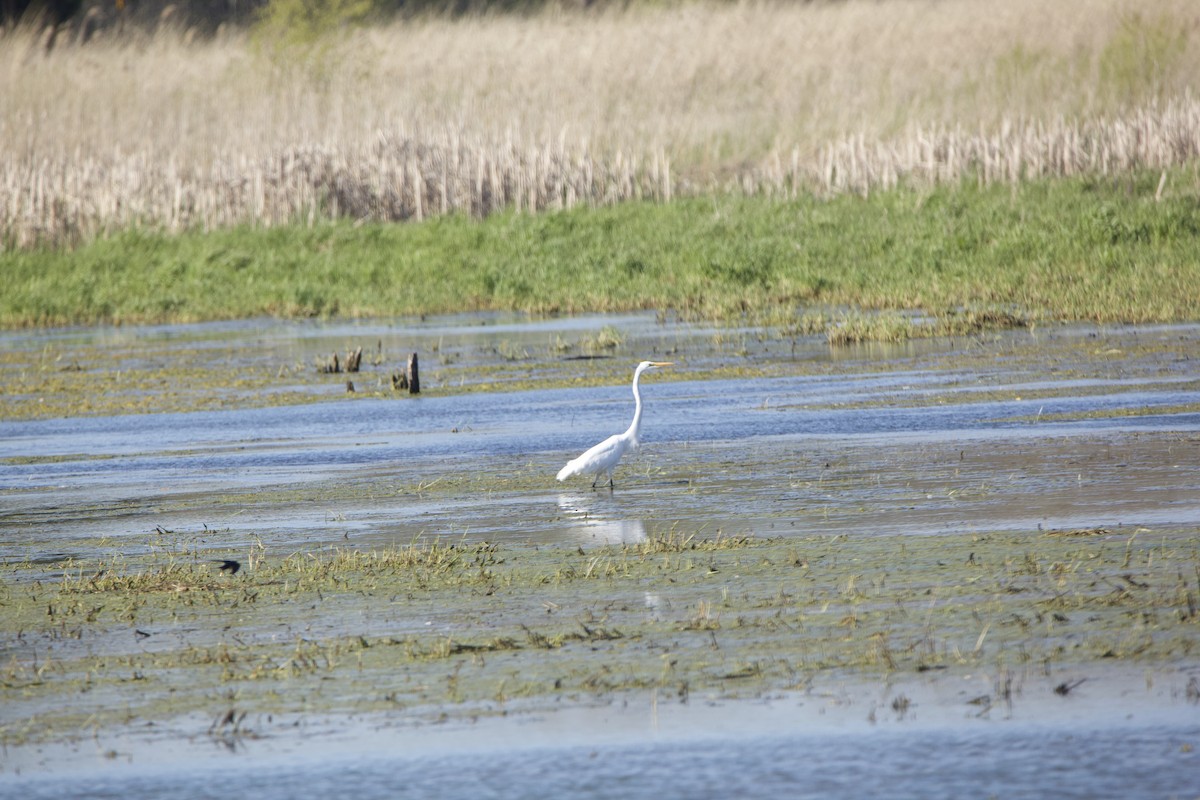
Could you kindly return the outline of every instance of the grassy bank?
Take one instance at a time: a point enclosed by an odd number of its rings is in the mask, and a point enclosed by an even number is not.
[[[1008,324],[1039,320],[1160,321],[1200,318],[1200,249],[1200,184],[1191,170],[1104,180],[1075,179],[1025,183],[1016,188],[968,185],[820,199],[803,197],[788,201],[727,196],[534,215],[507,213],[479,221],[450,217],[403,225],[331,223],[265,229],[248,227],[178,235],[129,231],[71,250],[41,249],[0,254],[7,289],[0,297],[0,324],[6,327],[92,323],[179,322],[259,316],[384,316],[492,309],[542,314],[653,308],[718,319],[798,320],[796,307],[834,310],[808,320],[816,326],[846,325],[845,309],[920,311],[941,321],[948,329],[990,320]]]

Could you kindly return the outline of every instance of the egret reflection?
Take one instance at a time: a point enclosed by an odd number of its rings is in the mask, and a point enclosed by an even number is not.
[[[643,541],[647,538],[644,520],[624,517],[619,514],[619,507],[613,503],[610,496],[597,495],[593,493],[563,493],[558,496],[558,507],[571,532],[588,541],[603,544],[629,544]]]

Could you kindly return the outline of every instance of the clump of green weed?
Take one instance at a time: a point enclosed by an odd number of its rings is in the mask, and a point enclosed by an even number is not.
[[[856,314],[848,315],[827,329],[826,336],[830,345],[843,345],[867,342],[901,342],[913,338],[916,333],[916,326],[910,317],[895,313],[882,313],[878,314]]]
[[[301,553],[290,556],[275,568],[278,577],[296,581],[299,588],[319,588],[323,586],[341,586],[364,580],[401,577],[418,588],[427,588],[432,585],[449,585],[491,580],[490,567],[498,562],[496,546],[488,543],[474,545],[446,544],[433,541],[375,550],[336,549],[329,553]]]
[[[700,538],[697,533],[686,533],[676,528],[672,528],[668,531],[649,535],[644,540],[623,546],[624,551],[632,555],[643,556],[667,553],[680,553],[688,551],[711,551],[735,549],[750,546],[756,541],[750,536],[727,536],[719,533],[715,538]]]
[[[591,355],[610,353],[614,351],[622,345],[625,337],[614,327],[610,325],[605,325],[594,336],[584,336],[579,343],[579,348],[584,354]]]

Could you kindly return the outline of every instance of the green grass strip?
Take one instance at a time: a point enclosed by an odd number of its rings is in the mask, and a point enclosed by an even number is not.
[[[64,324],[182,322],[261,316],[385,316],[507,309],[540,314],[656,309],[715,319],[776,313],[800,306],[921,311],[933,315],[1000,310],[1030,319],[1149,322],[1200,319],[1200,185],[1189,171],[1171,175],[1160,193],[1158,173],[1115,179],[1073,179],[1021,184],[1017,187],[905,189],[861,197],[774,199],[723,196],[683,200],[664,205],[640,203],[539,215],[500,214],[479,222],[456,217],[411,224],[324,224],[266,229],[248,228],[177,234],[125,230],[73,250],[4,251],[0,256],[6,291],[0,294],[0,326],[8,328]]]

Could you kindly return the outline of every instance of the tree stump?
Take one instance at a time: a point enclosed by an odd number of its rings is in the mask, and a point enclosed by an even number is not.
[[[323,363],[318,363],[317,368],[318,372],[325,374],[335,374],[341,372],[341,367],[337,353],[333,353],[328,360]]]
[[[409,355],[407,366],[408,390],[410,394],[419,394],[420,388],[418,370],[418,354],[414,352]]]
[[[417,353],[413,353],[409,356],[406,369],[404,373],[393,373],[392,378],[393,389],[398,391],[406,389],[410,394],[419,394],[420,388],[418,366],[418,357]]]
[[[347,353],[345,369],[347,373],[359,372],[362,356],[362,348],[361,346]]]

